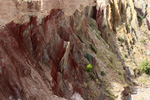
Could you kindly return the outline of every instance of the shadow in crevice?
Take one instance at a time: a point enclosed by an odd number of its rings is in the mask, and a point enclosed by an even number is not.
[[[97,10],[95,5],[93,8],[92,6],[93,14],[92,12],[91,19],[92,17],[95,21],[96,20],[96,16]]]

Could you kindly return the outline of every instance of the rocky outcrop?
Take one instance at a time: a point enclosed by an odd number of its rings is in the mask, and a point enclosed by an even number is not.
[[[122,95],[121,94],[123,90],[128,84],[132,84],[129,75],[127,75],[127,65],[131,70],[131,77],[132,75],[132,71],[139,63],[143,58],[149,58],[148,52],[149,48],[148,46],[149,40],[145,40],[141,47],[141,38],[149,39],[148,33],[143,35],[143,33],[149,30],[149,10],[148,1],[142,0],[142,5],[140,0],[135,1],[129,0],[98,0],[94,1],[84,0],[77,0],[73,1],[65,0],[10,0],[8,1],[0,1],[1,8],[0,9],[0,87],[0,96],[2,100],[34,100],[32,99],[41,100],[82,100],[120,100]],[[88,73],[85,69],[89,64],[93,67]]]

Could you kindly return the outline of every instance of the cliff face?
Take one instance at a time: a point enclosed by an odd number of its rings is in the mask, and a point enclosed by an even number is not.
[[[148,58],[150,55],[143,55],[143,50],[147,50],[149,40],[146,41],[147,45],[139,45],[141,36],[147,37],[141,33],[149,29],[149,13],[148,1],[142,1],[142,8],[141,8],[140,0],[135,2],[128,0],[108,0],[103,1],[99,0],[95,1],[83,0],[63,0],[29,0],[11,0],[7,1],[0,1],[0,22],[1,26],[0,31],[0,94],[1,100],[67,100],[102,100],[120,100],[122,96],[121,94],[125,86],[131,83],[127,80],[128,75],[126,73],[126,66],[131,66],[131,71],[139,64],[138,61],[143,59],[142,57]],[[92,69],[88,72],[85,70],[90,63],[92,65]],[[123,61],[124,55],[129,56]],[[125,61],[132,61],[132,64]],[[138,14],[143,17],[140,19]],[[124,38],[122,43],[120,39]],[[142,56],[138,58],[137,56]]]

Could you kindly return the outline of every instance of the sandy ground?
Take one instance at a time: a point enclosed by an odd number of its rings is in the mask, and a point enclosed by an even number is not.
[[[134,89],[137,90],[137,94],[132,94],[132,100],[150,100],[150,88],[142,87],[139,86]]]

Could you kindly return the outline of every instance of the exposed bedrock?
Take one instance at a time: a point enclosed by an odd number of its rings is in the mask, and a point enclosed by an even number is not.
[[[149,41],[148,30],[150,29],[149,20],[150,22],[149,13],[149,0],[139,0],[135,1],[129,0],[55,0],[9,0],[7,1],[0,1],[0,75],[0,100],[122,100],[125,94],[129,94],[131,86],[133,83],[129,76],[133,76],[133,71],[143,59],[149,59]],[[140,41],[144,38],[145,40],[142,45]],[[131,69],[131,73],[129,73],[129,68]],[[89,66],[93,68],[88,69]]]

